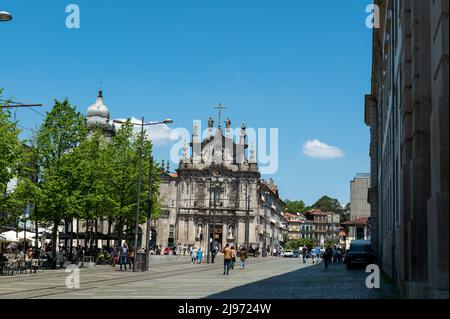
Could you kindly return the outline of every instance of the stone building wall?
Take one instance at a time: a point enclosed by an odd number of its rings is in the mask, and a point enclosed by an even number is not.
[[[387,274],[392,277],[406,297],[448,297],[448,252],[448,223],[448,1],[399,0],[375,1],[381,9],[381,28],[374,29],[373,46],[372,93],[366,97],[365,121],[372,131],[370,149],[372,182],[368,198],[371,205],[371,224],[376,234],[372,239],[377,249],[379,263]]]
[[[354,219],[358,217],[366,217],[370,216],[371,209],[369,204],[367,200],[369,187],[370,187],[370,174],[360,174],[353,179],[350,183],[350,219]]]

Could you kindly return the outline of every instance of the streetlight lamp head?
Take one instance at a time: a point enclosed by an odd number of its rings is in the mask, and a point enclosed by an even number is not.
[[[174,122],[172,119],[165,119],[164,121],[163,119],[163,124],[170,124]]]
[[[4,11],[0,11],[0,22],[6,22],[12,20],[13,17],[12,16],[9,12]]]

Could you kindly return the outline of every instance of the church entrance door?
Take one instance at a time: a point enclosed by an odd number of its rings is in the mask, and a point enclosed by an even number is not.
[[[221,224],[216,224],[215,227],[214,236],[211,232],[210,234],[210,238],[214,238],[214,240],[218,243],[220,247],[219,248],[221,249],[223,234],[223,225]],[[211,227],[212,229],[212,224]]]

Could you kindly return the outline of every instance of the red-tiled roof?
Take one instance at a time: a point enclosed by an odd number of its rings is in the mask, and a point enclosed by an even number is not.
[[[325,215],[327,214],[323,212],[319,209],[311,209],[305,213],[308,213],[306,214],[317,215]]]

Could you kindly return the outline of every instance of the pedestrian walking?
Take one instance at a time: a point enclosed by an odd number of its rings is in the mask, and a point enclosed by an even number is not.
[[[323,258],[325,266],[325,268],[328,268],[328,264],[331,263],[333,251],[332,247],[331,246],[327,248],[324,253]]]
[[[314,249],[311,250],[311,255],[312,263],[315,264],[316,258],[316,250]]]
[[[232,257],[230,267],[231,269],[235,269],[234,268],[236,261],[236,251],[234,246],[231,246],[231,250],[232,254],[231,252]]]
[[[245,247],[242,247],[240,251],[240,269],[244,270],[245,268],[245,262],[247,258],[247,251]]]
[[[303,264],[304,263],[306,263],[306,258],[308,251],[307,247],[306,246],[305,244],[302,249]]]
[[[126,267],[128,252],[128,248],[127,243],[124,243],[120,249],[120,271],[124,271],[122,270],[122,266],[124,266],[124,270],[126,271]]]
[[[197,263],[200,264],[202,263],[203,255],[203,251],[201,247],[200,247],[197,252]]]
[[[228,243],[227,243],[224,249],[223,248],[224,260],[224,270],[223,274],[225,275],[229,275],[229,271],[232,258],[232,251]]]
[[[321,250],[320,247],[317,247],[314,249],[316,253],[316,263],[320,263],[321,254]]]
[[[218,251],[218,245],[216,241],[212,241],[211,244],[211,262],[214,263],[216,255]]]
[[[337,250],[335,245],[333,248],[332,256],[333,262],[334,263],[338,262],[337,261]]]
[[[72,259],[74,263],[77,263],[78,261],[78,253],[76,248],[74,246],[72,249]]]
[[[134,246],[133,248],[129,250],[128,263],[129,261],[129,270],[133,270],[135,265],[135,251]]]
[[[195,246],[191,248],[191,263],[196,263],[197,255],[197,251],[195,247]]]
[[[342,258],[343,254],[342,249],[340,246],[337,250],[337,262],[340,263],[342,262]]]

